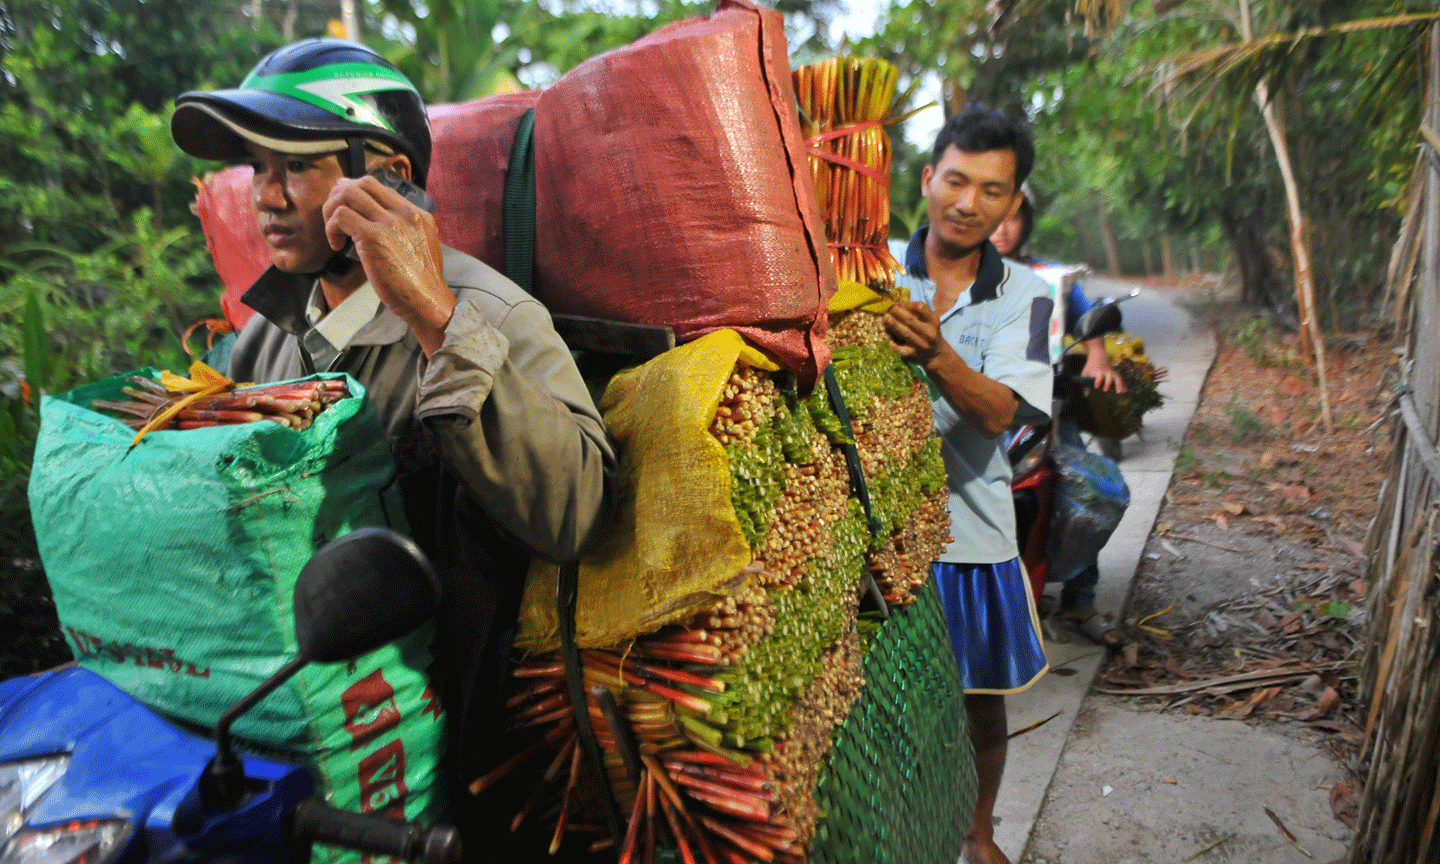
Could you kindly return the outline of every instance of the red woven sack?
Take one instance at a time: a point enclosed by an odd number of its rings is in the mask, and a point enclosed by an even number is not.
[[[536,105],[536,294],[554,312],[671,326],[682,342],[728,326],[791,370],[808,389],[830,358],[824,339],[834,279],[799,128],[780,15],[740,0],[721,0],[713,16],[674,23],[627,47],[596,57],[573,70],[549,90],[488,97],[461,104],[430,106],[434,154],[426,190],[436,198],[440,240],[503,271],[503,186],[516,127],[525,110]],[[225,291],[221,302],[228,320],[239,329],[252,312],[238,300],[270,262],[249,204],[249,170],[242,166],[214,174],[201,186],[196,205]]]
[[[534,124],[537,184],[536,294],[552,311],[672,326],[681,342],[730,326],[785,366],[808,388],[830,357],[823,339],[834,279],[798,121],[781,15],[740,0],[721,0],[714,15],[671,24],[631,45],[593,58],[572,70],[541,95]]]
[[[426,190],[438,201],[435,216],[441,242],[477,258],[503,273],[505,264],[503,237],[503,192],[515,131],[525,112],[536,104],[541,91],[524,92],[492,96],[463,103],[431,106],[428,112],[433,138],[432,161]]]
[[[237,330],[241,329],[255,311],[240,301],[240,297],[271,263],[269,251],[260,232],[250,202],[250,179],[253,171],[247,166],[233,166],[197,181],[196,209],[208,247],[224,289],[221,299],[222,311],[227,321]]]

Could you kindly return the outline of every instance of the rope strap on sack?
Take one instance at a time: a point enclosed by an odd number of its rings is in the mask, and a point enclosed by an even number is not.
[[[534,122],[534,108],[530,107],[520,119],[513,142],[504,184],[502,208],[505,261],[505,275],[528,293],[533,293],[536,232],[536,198],[533,138]]]

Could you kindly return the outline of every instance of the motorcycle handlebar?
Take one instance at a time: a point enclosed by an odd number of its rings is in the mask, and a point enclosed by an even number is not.
[[[453,827],[439,826],[426,830],[419,825],[377,815],[341,810],[312,797],[297,805],[291,816],[290,835],[293,839],[324,844],[426,864],[454,864],[460,860],[461,846],[459,834]]]
[[[1083,376],[1057,370],[1055,374],[1055,390],[1056,398],[1066,398],[1079,396],[1096,386],[1096,379],[1092,376]]]

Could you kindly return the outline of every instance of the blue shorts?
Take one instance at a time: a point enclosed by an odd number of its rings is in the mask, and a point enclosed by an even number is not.
[[[986,694],[1006,694],[1019,692],[1029,687],[1048,669],[1039,634],[1039,622],[1030,588],[1018,558],[994,564],[934,563],[932,568],[944,610],[952,645],[965,691]]]

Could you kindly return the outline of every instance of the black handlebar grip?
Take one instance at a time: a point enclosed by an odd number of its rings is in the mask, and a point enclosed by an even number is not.
[[[291,814],[290,837],[308,842],[315,842],[427,864],[456,864],[460,859],[462,851],[460,835],[456,829],[446,826],[437,826],[426,831],[418,825],[373,814],[359,813],[336,808],[312,797],[301,802]]]
[[[458,864],[462,854],[461,836],[455,828],[447,826],[435,826],[425,833],[423,845],[422,860],[426,864]]]
[[[1087,390],[1095,388],[1097,382],[1093,376],[1084,376],[1061,370],[1057,370],[1054,376],[1054,390],[1055,398],[1059,399],[1082,396]]]
[[[358,813],[335,808],[313,797],[298,804],[292,814],[290,836],[296,839],[397,858],[408,861],[413,860],[420,850],[422,832],[419,826],[373,814]]]

